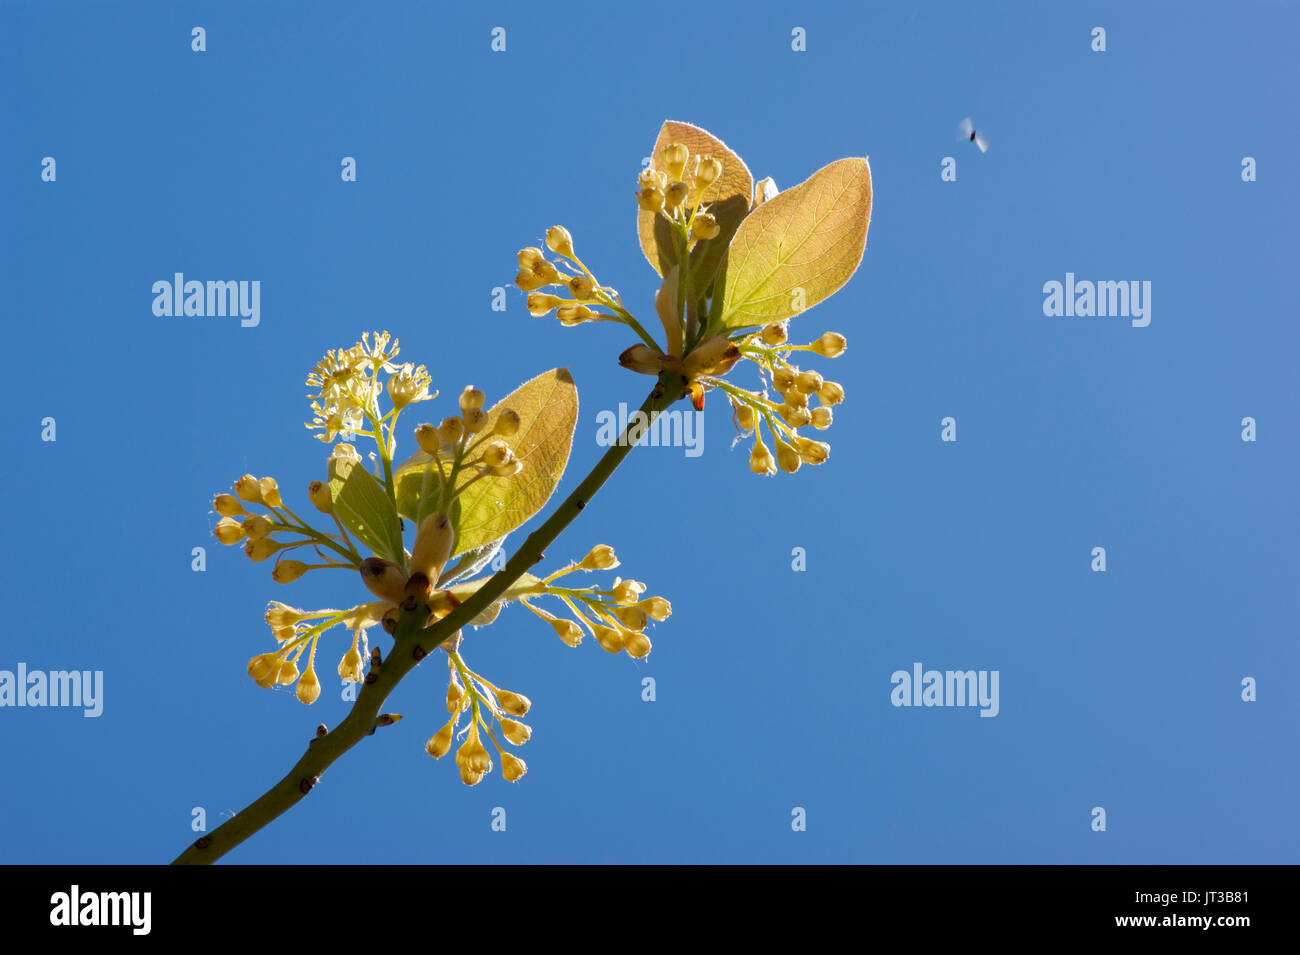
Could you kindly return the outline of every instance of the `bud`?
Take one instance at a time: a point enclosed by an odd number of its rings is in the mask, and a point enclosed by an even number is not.
[[[710,156],[696,156],[693,178],[696,186],[701,193],[709,187],[721,174],[723,166],[720,161]]]
[[[688,148],[684,144],[678,143],[671,143],[664,146],[661,152],[661,159],[664,167],[670,179],[677,180],[682,179],[689,156]]]
[[[342,680],[355,683],[363,681],[362,657],[354,645],[349,649],[340,662],[338,669],[338,675]]]
[[[305,618],[303,612],[278,601],[270,601],[264,617],[269,626],[275,629],[291,627]]]
[[[596,545],[577,567],[586,571],[614,569],[620,565],[613,549],[608,545]]]
[[[697,213],[692,222],[691,232],[693,237],[700,240],[707,240],[717,237],[720,233],[721,227],[716,218],[710,213]]]
[[[506,441],[498,440],[493,440],[486,445],[482,452],[483,463],[492,468],[498,467],[511,459],[513,453]]]
[[[520,415],[512,409],[507,408],[500,412],[494,425],[494,433],[503,437],[510,437],[517,433],[521,425]]]
[[[547,230],[546,237],[546,245],[551,251],[568,258],[573,258],[574,250],[571,235],[564,227],[557,225]]]
[[[442,758],[450,749],[454,730],[454,719],[445,725],[433,736],[426,742],[426,752],[436,759]]]
[[[453,445],[459,442],[464,432],[464,421],[458,416],[449,416],[442,421],[437,430],[442,442]]]
[[[774,347],[785,343],[788,339],[787,323],[783,322],[775,322],[766,326],[761,330],[760,335],[761,340],[766,344]]]
[[[589,321],[595,317],[594,313],[584,305],[573,303],[561,305],[556,316],[561,323],[566,326],[572,326]]]
[[[217,524],[213,532],[219,541],[225,545],[233,545],[244,539],[245,531],[239,522],[230,517],[223,517]]]
[[[457,764],[471,771],[480,775],[490,771],[492,764],[489,754],[479,738],[476,731],[471,730],[469,736],[459,749],[456,758]]]
[[[488,418],[488,414],[481,409],[472,409],[464,413],[464,426],[466,433],[471,434],[477,433],[487,426]]]
[[[828,381],[824,381],[822,386],[818,391],[819,400],[826,406],[833,406],[842,402],[845,395],[843,387],[839,383]]]
[[[276,682],[280,685],[290,685],[298,679],[299,673],[296,663],[286,660],[279,665],[276,677]]]
[[[632,631],[639,632],[644,630],[648,623],[648,616],[646,612],[637,606],[625,606],[615,611],[615,615],[625,627]]]
[[[496,694],[499,705],[503,711],[513,716],[522,716],[526,715],[532,703],[526,696],[503,690],[498,690]]]
[[[534,317],[542,317],[563,303],[562,299],[550,294],[538,292],[533,292],[528,295],[527,306],[529,313]]]
[[[462,700],[465,698],[466,692],[462,685],[453,677],[449,682],[446,697],[446,707],[448,712],[454,714],[458,712],[461,707]]]
[[[236,481],[233,487],[234,493],[240,500],[251,503],[260,504],[264,503],[262,497],[259,481],[250,474],[245,474]]]
[[[723,333],[712,337],[703,342],[687,355],[683,364],[683,372],[690,380],[702,375],[726,375],[740,359],[739,347]]]
[[[797,375],[795,385],[798,390],[805,395],[815,393],[821,388],[824,383],[822,376],[816,371],[809,370],[801,372]]]
[[[782,366],[775,369],[772,374],[774,390],[783,395],[795,388],[796,374],[794,370],[786,366]]]
[[[376,596],[388,601],[399,603],[404,599],[405,576],[396,564],[378,557],[368,557],[361,562],[359,569],[362,580],[369,591]]]
[[[797,451],[787,443],[776,439],[776,454],[779,467],[788,473],[794,473],[798,471],[802,463],[802,459]]]
[[[236,497],[230,494],[217,494],[213,500],[214,510],[220,515],[226,517],[232,517],[248,514]]]
[[[526,292],[532,292],[541,288],[547,284],[543,277],[530,269],[525,269],[518,272],[514,280],[517,287]]]
[[[280,665],[280,661],[274,653],[265,653],[251,658],[248,662],[247,671],[252,679],[262,688],[272,688],[275,684]]]
[[[626,636],[623,631],[593,623],[592,629],[602,649],[612,654],[620,653],[625,648]]]
[[[309,501],[321,512],[328,514],[332,513],[333,506],[332,499],[332,493],[327,483],[318,480],[310,483],[308,490]]]
[[[755,193],[753,202],[751,208],[755,208],[765,202],[775,198],[779,191],[774,181],[771,177],[767,177],[755,184]]]
[[[757,418],[756,413],[752,406],[745,404],[733,404],[737,425],[740,430],[744,432],[750,432],[756,429]]]
[[[247,541],[244,549],[247,556],[254,562],[261,562],[272,556],[280,550],[281,546],[269,537]]]
[[[434,513],[427,516],[420,525],[414,541],[408,565],[412,574],[423,573],[431,583],[436,583],[452,551],[454,540],[454,531],[448,517],[443,514]]]
[[[288,559],[278,561],[272,573],[273,581],[284,584],[295,581],[303,576],[308,568],[307,564],[296,560]]]
[[[525,724],[509,719],[502,718],[500,724],[503,734],[509,742],[515,745],[524,745],[531,737],[531,728]]]
[[[843,335],[832,332],[827,332],[810,345],[812,351],[827,358],[835,358],[841,355],[846,349],[846,340]]]
[[[419,425],[414,431],[416,441],[421,450],[432,457],[440,451],[441,439],[438,428],[427,422]]]
[[[686,199],[689,193],[689,187],[684,183],[679,181],[675,181],[670,183],[665,192],[665,208],[671,211],[678,209]]]
[[[497,477],[511,477],[521,472],[524,466],[522,460],[512,457],[509,461],[499,466],[492,469],[492,474]]]
[[[464,413],[473,410],[481,409],[485,401],[485,395],[482,390],[475,388],[471,385],[466,387],[460,396],[459,401],[460,410]]]
[[[568,283],[569,292],[574,299],[583,300],[593,300],[595,297],[595,285],[591,279],[585,275],[575,275]]]
[[[260,515],[251,515],[243,520],[241,527],[249,540],[257,540],[267,537],[274,528],[273,523],[265,517]]]
[[[652,647],[651,641],[644,633],[634,633],[629,635],[624,648],[630,657],[634,659],[642,659],[650,654]]]
[[[296,695],[299,701],[308,705],[315,702],[319,697],[321,690],[319,679],[313,668],[309,668],[302,676],[298,683]]]
[[[624,367],[635,372],[657,376],[663,369],[662,361],[663,357],[660,353],[644,344],[638,343],[625,350],[619,357],[619,363]]]
[[[752,472],[756,474],[769,475],[775,474],[777,469],[775,459],[760,437],[756,441],[750,457],[749,465]]]
[[[806,401],[801,404],[789,400],[790,396],[787,396],[787,401],[776,409],[785,422],[796,428],[807,426],[811,421],[811,413],[807,405]]]
[[[639,173],[638,177],[638,181],[641,187],[646,187],[657,188],[662,190],[666,187],[668,180],[667,172],[657,169],[647,169]]]
[[[538,265],[546,261],[543,252],[539,249],[535,247],[527,247],[519,251],[517,257],[519,268],[525,270],[532,271],[536,269]]]
[[[283,504],[276,480],[270,477],[264,477],[258,481],[259,488],[261,492],[263,501],[268,507],[282,507]]]
[[[571,620],[555,618],[550,621],[553,628],[564,643],[571,647],[576,647],[581,644],[584,634],[578,624]]]
[[[515,782],[527,773],[527,767],[525,761],[509,753],[502,753],[502,776],[506,781]]]
[[[465,766],[461,766],[459,769],[461,779],[466,785],[471,786],[477,785],[483,778],[484,773],[478,773],[471,770]]]
[[[833,414],[831,408],[826,406],[821,406],[811,410],[811,422],[814,428],[821,430],[826,430],[831,426],[833,419]]]
[[[653,186],[646,186],[637,192],[638,205],[641,209],[657,214],[663,210],[665,203],[665,195],[663,191]]]
[[[631,605],[636,603],[646,588],[643,583],[633,580],[624,580],[616,578],[610,594],[619,605]]]
[[[813,465],[820,465],[828,459],[830,451],[830,445],[824,442],[817,441],[800,436],[795,442],[799,455],[804,462]]]
[[[671,614],[671,603],[663,597],[651,596],[636,605],[644,610],[649,618],[659,622],[666,620]]]

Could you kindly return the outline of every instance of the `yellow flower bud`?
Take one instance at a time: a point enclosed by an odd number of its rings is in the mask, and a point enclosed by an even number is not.
[[[693,176],[696,187],[701,193],[709,187],[721,174],[723,166],[720,161],[710,156],[697,156]]]
[[[605,570],[617,568],[620,564],[611,546],[602,544],[593,548],[578,566],[582,570],[590,571],[595,570]]]
[[[470,786],[476,785],[483,779],[484,773],[474,772],[466,766],[461,766],[459,769],[461,781]]]
[[[757,423],[757,416],[753,407],[746,404],[739,404],[734,406],[737,426],[741,431],[748,432],[754,431]]]
[[[821,406],[811,410],[811,422],[814,428],[821,430],[826,430],[831,426],[833,419],[833,414],[831,408],[826,406]]]
[[[251,515],[242,522],[241,526],[248,539],[254,541],[267,537],[274,529],[272,521],[260,515]]]
[[[502,753],[502,777],[507,781],[514,782],[521,778],[527,771],[526,762],[510,753]]]
[[[648,625],[648,616],[646,612],[637,606],[624,606],[615,611],[615,615],[625,627],[632,631],[640,632]]]
[[[756,474],[767,475],[775,474],[777,469],[775,460],[770,451],[762,441],[758,436],[751,454],[749,464],[751,471]]]
[[[276,683],[276,679],[280,666],[280,661],[275,653],[266,653],[250,658],[247,669],[250,676],[261,688],[272,688]]]
[[[426,742],[426,750],[433,758],[438,759],[445,755],[450,749],[454,732],[455,719],[446,724],[433,736]]]
[[[289,559],[279,560],[273,569],[272,576],[276,582],[284,584],[295,581],[303,576],[309,567],[301,561]]]
[[[802,463],[800,455],[793,447],[778,439],[776,443],[776,454],[779,467],[788,473],[794,473],[798,471]]]
[[[830,444],[802,437],[799,437],[795,443],[799,454],[803,461],[812,465],[820,465],[828,459],[830,451]]]
[[[530,269],[525,269],[518,272],[514,281],[518,288],[526,292],[532,292],[543,287],[548,284],[543,277]]]
[[[683,372],[690,380],[702,375],[726,375],[740,359],[739,347],[724,334],[720,334],[705,340],[687,355],[683,364]]]
[[[633,580],[624,580],[617,577],[611,589],[612,598],[620,605],[631,605],[636,603],[646,588],[643,583]]]
[[[403,600],[406,577],[397,565],[389,561],[376,557],[363,559],[359,568],[362,581],[370,592],[381,599],[395,603],[399,603]]]
[[[233,487],[234,493],[240,500],[251,503],[260,504],[264,503],[262,497],[259,481],[250,474],[245,474],[236,481]]]
[[[479,738],[476,726],[458,750],[456,757],[457,764],[473,772],[481,775],[491,770],[492,764],[490,756]]]
[[[792,390],[794,390],[796,377],[794,370],[784,366],[775,369],[772,374],[774,390],[783,395]]]
[[[563,326],[569,327],[592,320],[596,315],[584,305],[573,303],[568,303],[559,307],[556,316]]]
[[[408,565],[412,574],[423,573],[432,584],[436,584],[452,551],[454,540],[454,531],[450,520],[446,515],[435,513],[427,516],[420,525],[414,541]]]
[[[619,361],[620,365],[635,372],[657,376],[663,369],[663,356],[658,352],[647,345],[639,343],[628,348],[620,354]]]
[[[485,394],[482,390],[475,388],[472,385],[465,388],[459,398],[459,405],[462,413],[482,408],[485,401]]]
[[[506,718],[502,718],[500,724],[503,734],[509,742],[515,745],[523,745],[530,739],[532,730],[528,725]]]
[[[684,144],[678,143],[671,143],[664,146],[661,152],[661,159],[664,167],[671,180],[682,180],[689,156],[688,148]]]
[[[276,676],[276,682],[281,685],[289,685],[299,678],[299,672],[295,663],[285,659],[279,666]]]
[[[513,716],[525,716],[531,706],[531,701],[525,696],[510,691],[500,690],[496,694],[498,703],[503,711]]]
[[[554,264],[546,260],[542,260],[534,267],[533,271],[542,281],[544,285],[552,285],[561,284],[567,281],[567,276],[562,276]]]
[[[494,426],[494,433],[503,437],[510,437],[517,433],[521,425],[520,415],[512,409],[507,408],[500,411]]]
[[[492,474],[497,477],[511,477],[521,472],[524,466],[522,461],[513,457],[509,461],[499,466],[492,469]]]
[[[283,503],[278,489],[278,485],[274,478],[266,477],[258,481],[259,488],[261,492],[263,503],[270,507],[282,507]]]
[[[841,355],[846,349],[846,340],[843,335],[833,332],[826,332],[810,345],[814,352],[827,358],[835,358]]]
[[[576,647],[581,644],[584,634],[578,624],[571,620],[554,618],[550,622],[553,628],[564,643],[571,647]]]
[[[689,187],[683,182],[679,181],[675,181],[670,183],[665,192],[665,207],[669,210],[675,210],[682,205],[688,196],[689,192]]]
[[[538,292],[533,292],[528,295],[527,306],[529,313],[534,317],[541,317],[563,304],[563,300],[554,295]]]
[[[636,194],[639,207],[643,210],[658,214],[665,207],[665,195],[662,190],[654,186],[644,186]]]
[[[595,285],[588,275],[576,275],[569,280],[568,287],[570,293],[573,298],[579,300],[593,300],[595,297]]]
[[[825,381],[818,392],[819,400],[827,407],[837,405],[843,401],[845,394],[843,387],[838,383],[830,381]]]
[[[697,213],[692,222],[691,233],[694,238],[701,240],[707,240],[717,237],[720,233],[721,227],[716,218],[710,213]]]
[[[661,622],[667,619],[671,614],[671,603],[661,596],[651,596],[636,605],[644,610],[650,619]]]
[[[651,641],[644,633],[634,633],[629,635],[624,648],[630,657],[634,659],[642,659],[650,654],[652,647]]]
[[[638,180],[641,187],[657,188],[662,190],[666,187],[668,180],[667,173],[661,170],[655,169],[647,169],[639,173]]]
[[[822,376],[816,371],[809,370],[799,373],[796,378],[795,386],[799,391],[805,395],[815,393],[821,388],[824,383]]]
[[[624,649],[626,641],[625,632],[610,627],[594,624],[592,629],[601,647],[608,652],[614,654],[620,653]]]
[[[354,645],[345,654],[338,667],[338,675],[342,680],[355,683],[363,681],[363,661],[359,652]]]
[[[453,678],[449,682],[446,697],[446,707],[448,712],[454,714],[460,710],[462,702],[466,694],[464,687]]]
[[[239,522],[230,517],[223,517],[215,527],[213,533],[222,544],[233,545],[244,539],[245,535],[244,529]]]
[[[546,245],[552,252],[569,258],[573,257],[574,249],[570,233],[562,226],[556,225],[548,229],[546,235]]]
[[[791,396],[787,396],[787,401],[777,409],[779,414],[794,428],[807,426],[811,421],[811,413],[805,402],[801,404],[788,400],[795,393],[791,392]]]
[[[292,626],[305,618],[305,614],[299,610],[277,601],[269,601],[264,620],[274,629]]]
[[[309,668],[302,676],[298,682],[296,695],[299,701],[308,705],[315,702],[319,697],[321,690],[319,679],[313,668]]]
[[[786,322],[774,322],[766,326],[761,330],[760,335],[761,340],[766,344],[774,347],[785,343],[788,339],[788,331]]]
[[[453,445],[459,442],[464,432],[464,421],[458,416],[449,416],[442,421],[437,430],[442,441]]]
[[[481,454],[483,463],[490,467],[494,468],[503,464],[510,460],[513,454],[508,444],[502,440],[491,440],[483,449]]]
[[[531,271],[535,269],[539,264],[545,261],[544,253],[539,249],[535,247],[527,247],[519,251],[517,258],[520,269]]]
[[[273,629],[273,636],[277,643],[283,643],[294,638],[298,632],[294,626],[287,626],[285,627],[278,627]]]
[[[464,427],[467,434],[475,434],[483,430],[487,426],[489,414],[481,409],[472,409],[464,413]]]
[[[247,541],[244,549],[247,556],[254,562],[261,562],[271,557],[281,549],[280,545],[270,538]]]
[[[215,496],[213,502],[214,510],[223,517],[232,517],[248,514],[234,495],[222,493]]]
[[[309,485],[308,492],[309,500],[320,512],[328,514],[333,511],[332,494],[329,485],[321,481],[314,481]]]
[[[417,444],[423,452],[431,456],[439,452],[441,444],[441,437],[437,428],[430,423],[425,422],[414,428],[414,436]]]

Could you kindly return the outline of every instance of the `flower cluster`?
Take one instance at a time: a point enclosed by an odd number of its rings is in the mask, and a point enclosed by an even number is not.
[[[601,285],[594,275],[576,256],[571,235],[564,227],[556,225],[546,231],[546,248],[568,261],[558,263],[548,260],[542,250],[535,247],[524,248],[518,252],[519,271],[514,282],[520,289],[528,293],[527,306],[531,315],[539,318],[554,310],[561,325],[570,326],[597,321],[623,321],[620,298],[616,290]],[[536,290],[551,287],[562,287],[570,294],[568,299]],[[611,309],[615,314],[593,311],[592,305]]]
[[[342,435],[346,438],[358,434],[374,437],[380,421],[378,402],[381,389],[378,379],[381,372],[390,375],[384,385],[395,412],[410,404],[436,397],[428,392],[432,380],[424,365],[398,364],[393,361],[399,351],[399,343],[386,332],[377,332],[372,346],[367,332],[359,342],[347,349],[331,350],[314,366],[305,383],[317,391],[309,396],[314,419],[306,425],[308,429],[322,431],[317,437],[327,443]],[[370,431],[363,428],[369,421]]]
[[[469,786],[476,785],[493,767],[493,760],[481,738],[485,734],[500,756],[503,778],[512,782],[521,778],[528,770],[525,761],[505,750],[492,728],[491,719],[495,719],[501,734],[508,742],[518,746],[527,742],[532,732],[531,727],[515,719],[527,714],[532,702],[523,695],[499,688],[467,666],[458,651],[450,650],[448,654],[449,680],[446,699],[450,720],[426,742],[426,751],[436,759],[445,756],[458,736],[466,737],[456,752],[455,759],[462,781]],[[470,721],[457,733],[457,726],[466,714]]]

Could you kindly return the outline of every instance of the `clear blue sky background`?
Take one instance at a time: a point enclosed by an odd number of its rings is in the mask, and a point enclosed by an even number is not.
[[[103,669],[104,716],[54,709],[0,709],[0,862],[161,862],[190,843],[193,806],[214,826],[282,776],[321,720],[333,727],[347,712],[334,683],[312,708],[252,684],[244,663],[271,645],[261,612],[271,597],[306,607],[338,605],[365,592],[320,573],[288,588],[211,538],[210,498],[242,473],[273,474],[296,502],[323,471],[323,447],[305,432],[304,374],[319,355],[377,327],[399,335],[407,358],[428,364],[445,397],[421,417],[442,416],[468,381],[496,397],[545,368],[570,366],[582,394],[568,490],[597,458],[596,413],[639,402],[649,381],[616,367],[630,332],[530,318],[517,291],[494,313],[490,293],[513,278],[515,251],[563,222],[600,276],[645,315],[656,283],[634,239],[633,179],[664,117],[702,124],[785,188],[839,156],[870,155],[876,201],[863,267],[847,289],[792,324],[796,339],[842,330],[850,350],[822,371],[845,384],[827,466],[763,480],[750,474],[721,400],[709,400],[704,455],[641,448],[549,556],[576,557],[603,541],[675,608],[645,663],[564,645],[518,607],[466,645],[472,665],[534,699],[526,779],[467,787],[421,747],[442,721],[442,663],[417,670],[389,703],[406,718],[348,753],[304,803],[228,857],[233,862],[1296,862],[1296,455],[1296,4],[693,4],[674,14],[580,4],[7,4],[0,5],[6,405],[3,521],[8,577],[0,667]],[[151,284],[179,270],[196,279],[260,279],[262,323],[154,317]],[[1000,670],[1000,714],[890,706],[891,672],[924,666]],[[1065,276],[1153,282],[1152,323],[1044,317],[1042,284]],[[953,135],[968,114],[993,137],[986,156]],[[359,182],[340,182],[340,157],[357,157]],[[208,546],[207,572],[190,571],[192,547]],[[958,442],[940,442],[942,417],[958,419]],[[1107,547],[1107,573],[1089,570],[1092,547]],[[958,182],[940,181],[942,157],[957,157]],[[57,183],[39,181],[43,156],[57,158]],[[207,28],[207,53],[190,51],[192,26]],[[507,52],[489,51],[492,27],[507,28]],[[1241,181],[1241,157],[1257,158],[1258,182]],[[343,648],[338,633],[323,652],[327,674]],[[1257,418],[1259,441],[1241,441],[1242,417]],[[1096,25],[1108,29],[1108,52],[1089,50]],[[57,443],[39,440],[43,417],[57,419]],[[1107,809],[1107,832],[1090,831],[1092,807]],[[1246,676],[1259,680],[1258,702],[1239,699]],[[807,572],[791,571],[792,547],[807,549]],[[641,701],[642,677],[657,680],[657,702]],[[807,832],[791,831],[792,808],[806,808]],[[495,806],[507,809],[506,833],[489,828]],[[793,27],[807,30],[807,52],[791,51]]]

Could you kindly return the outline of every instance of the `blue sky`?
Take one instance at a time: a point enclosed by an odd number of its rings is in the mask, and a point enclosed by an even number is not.
[[[210,829],[282,776],[317,725],[346,715],[334,681],[312,708],[251,683],[244,663],[270,646],[264,602],[330,607],[365,595],[321,573],[287,587],[211,537],[210,497],[245,472],[274,475],[297,503],[323,470],[324,447],[305,432],[304,374],[322,353],[388,328],[441,389],[435,420],[470,381],[495,399],[544,369],[570,367],[582,402],[565,493],[599,457],[596,414],[642,400],[648,380],[617,367],[627,330],[530,318],[514,288],[503,313],[490,308],[493,287],[510,284],[516,251],[562,222],[590,266],[645,317],[657,282],[635,242],[633,180],[665,117],[703,125],[785,189],[840,156],[870,156],[875,204],[864,264],[843,292],[792,322],[792,338],[844,332],[848,353],[816,367],[845,386],[825,467],[764,479],[751,475],[719,395],[708,402],[704,454],[642,447],[547,556],[580,558],[596,542],[615,545],[626,573],[674,602],[647,662],[564,645],[518,606],[466,643],[474,667],[533,698],[527,777],[514,786],[495,773],[471,790],[421,748],[442,721],[442,664],[417,669],[385,707],[406,717],[347,754],[303,803],[227,857],[233,862],[741,862],[1238,863],[1300,861],[1295,815],[1297,438],[1293,267],[1297,214],[1294,46],[1300,11],[1291,4],[701,4],[674,16],[600,5],[21,4],[0,5],[5,315],[11,350],[3,522],[10,578],[0,668],[103,670],[105,711],[0,708],[0,862],[167,862],[193,839],[192,808],[204,807]],[[261,322],[153,316],[151,284],[180,270],[192,278],[260,280]],[[1042,286],[1070,272],[1081,279],[1151,281],[1151,323],[1044,316]],[[924,667],[999,671],[1000,710],[891,706],[891,673]],[[953,135],[965,115],[991,134],[987,155]],[[358,182],[340,181],[341,157],[357,158]],[[190,50],[191,27],[206,28],[207,52]],[[189,569],[193,547],[208,548],[206,572]],[[1107,52],[1090,50],[1092,27],[1107,29]],[[957,442],[939,440],[945,416],[957,419]],[[1094,546],[1107,550],[1106,572],[1089,569]],[[44,156],[57,160],[56,182],[40,181]],[[1245,156],[1257,159],[1258,181],[1241,181]],[[946,156],[957,159],[957,182],[940,181]],[[490,51],[495,26],[506,28],[506,52]],[[506,832],[489,828],[494,807],[507,810]],[[57,441],[41,441],[43,418],[57,421]],[[1241,700],[1243,678],[1257,680],[1257,701]]]

